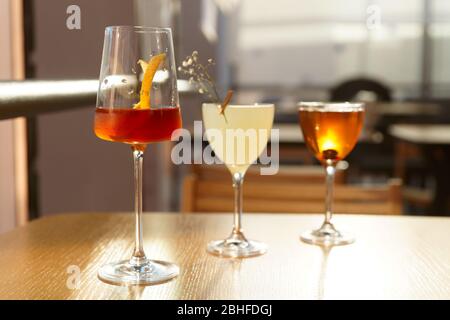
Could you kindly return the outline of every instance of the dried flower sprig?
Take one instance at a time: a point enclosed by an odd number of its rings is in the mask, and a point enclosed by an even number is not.
[[[189,83],[193,84],[196,88],[199,93],[207,97],[209,101],[220,104],[220,114],[224,115],[225,108],[230,103],[233,93],[230,89],[227,93],[227,95],[222,103],[216,87],[215,82],[209,73],[210,68],[214,66],[215,62],[211,58],[207,60],[207,64],[203,65],[200,61],[198,51],[193,51],[191,55],[187,56],[182,62],[181,66],[178,67],[178,71],[188,76]]]

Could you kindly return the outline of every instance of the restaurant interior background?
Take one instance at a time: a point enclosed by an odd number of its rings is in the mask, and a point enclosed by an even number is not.
[[[280,128],[280,162],[283,168],[317,164],[296,136],[300,137],[297,112],[297,101],[363,101],[367,103],[365,128],[360,141],[347,160],[350,165],[343,172],[345,183],[359,185],[387,184],[394,178],[401,178],[401,205],[403,214],[424,215],[449,215],[450,105],[450,2],[446,0],[349,0],[343,1],[269,0],[170,0],[132,1],[110,0],[23,0],[0,0],[0,80],[98,79],[104,30],[107,25],[139,25],[172,27],[177,64],[196,49],[204,60],[212,57],[216,62],[214,74],[222,90],[234,89],[236,103],[269,102],[276,104],[275,127]],[[56,112],[40,113],[17,119],[8,119],[7,112],[0,110],[0,200],[0,231],[4,232],[28,219],[64,212],[132,211],[132,160],[128,148],[98,140],[93,133],[94,103]],[[149,147],[144,172],[144,207],[146,211],[178,211],[181,207],[183,181],[190,171],[190,166],[174,166],[167,161],[172,143],[168,142]],[[192,128],[193,120],[200,120],[202,97],[192,90],[185,90],[180,96],[184,127]],[[81,11],[81,29],[69,30],[66,25],[69,5],[78,5]]]

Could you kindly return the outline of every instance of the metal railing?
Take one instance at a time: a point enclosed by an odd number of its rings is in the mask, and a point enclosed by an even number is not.
[[[50,112],[54,112],[95,105],[98,86],[98,80],[27,80],[23,81],[0,81],[0,120],[24,116],[31,116]],[[185,80],[178,80],[178,91],[182,94],[195,92],[194,88]]]

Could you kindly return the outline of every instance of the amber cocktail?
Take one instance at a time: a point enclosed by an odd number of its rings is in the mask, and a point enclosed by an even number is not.
[[[308,148],[322,164],[326,170],[326,183],[325,220],[320,228],[306,233],[301,236],[302,240],[308,243],[323,245],[340,245],[352,243],[354,241],[353,237],[338,231],[331,222],[333,189],[334,177],[337,163],[348,155],[356,144],[363,125],[364,113],[364,106],[360,103],[337,103],[303,102],[299,104],[299,122],[301,127],[305,142]]]
[[[170,140],[173,133],[182,126],[177,88],[176,69],[173,48],[171,30],[166,28],[159,28],[127,26],[106,27],[102,62],[94,125],[94,132],[100,139],[127,144],[132,148],[134,171],[135,203],[135,246],[130,259],[105,264],[98,270],[98,277],[105,282],[118,285],[151,285],[168,281],[179,274],[179,268],[173,263],[148,259],[144,251],[142,211],[142,174],[144,154],[147,144]]]
[[[354,147],[357,142],[361,129],[363,125],[364,113],[363,109],[349,110],[336,107],[336,109],[332,108],[328,110],[340,110],[342,111],[328,111],[327,109],[317,110],[305,108],[301,108],[299,112],[299,120],[305,141],[306,145],[319,161],[323,162],[329,159],[334,161],[338,161],[344,159]]]
[[[180,108],[174,107],[155,109],[147,109],[115,108],[113,109],[100,107],[95,110],[95,132],[98,137],[104,140],[133,144],[147,144],[149,143],[170,140],[173,132],[177,129],[181,128],[181,119]]]

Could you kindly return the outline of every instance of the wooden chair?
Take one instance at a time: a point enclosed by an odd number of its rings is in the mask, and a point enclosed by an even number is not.
[[[325,190],[323,169],[318,166],[312,168],[281,168],[278,174],[273,176],[261,176],[255,169],[249,171],[244,184],[244,211],[249,212],[267,213],[272,212],[295,213],[322,213],[324,209]],[[233,210],[233,192],[230,174],[226,170],[215,167],[198,166],[184,181],[181,204],[181,211],[186,213],[191,212],[229,212]],[[342,184],[343,179],[338,177],[334,192],[334,211],[344,213],[381,214],[402,214],[401,179],[391,179],[387,185],[366,187]]]
[[[324,169],[318,165],[310,165],[306,166],[281,166],[277,174],[273,175],[260,175],[260,166],[251,166],[248,170],[245,176],[245,183],[257,182],[258,183],[278,183],[282,182],[303,183],[318,183],[320,184],[325,182]],[[231,181],[231,175],[227,168],[223,165],[192,165],[191,173],[198,179],[203,180],[223,181],[230,185]],[[339,170],[336,171],[335,182],[342,185],[345,181],[345,171]]]
[[[394,176],[400,179],[406,183],[407,179],[407,168],[406,164],[408,159],[415,158],[423,158],[423,152],[419,146],[409,143],[401,141],[397,141],[394,146],[395,146],[394,161]],[[410,186],[403,186],[403,198],[406,203],[409,203],[419,208],[427,209],[431,206],[433,199],[434,195],[432,190]]]

